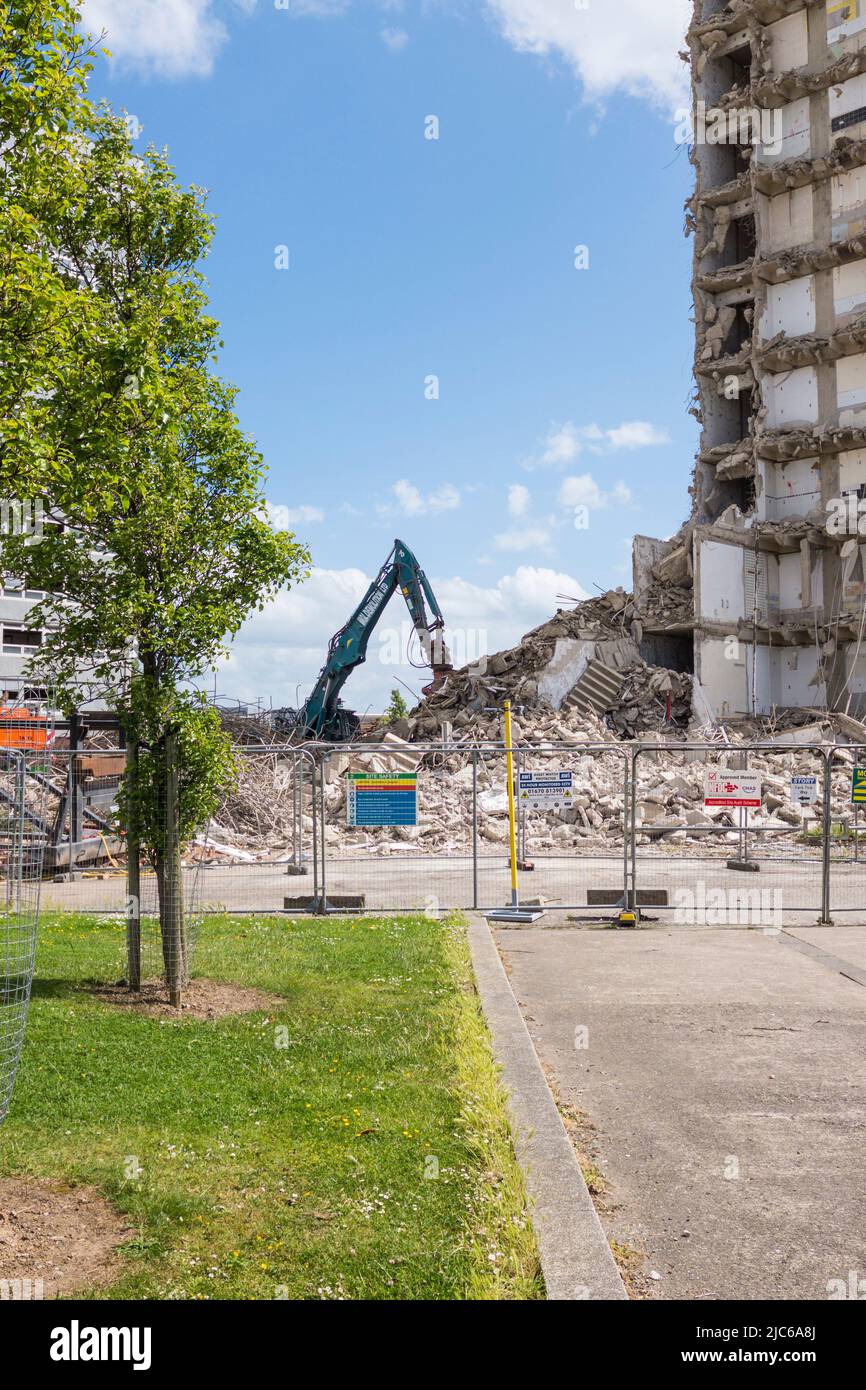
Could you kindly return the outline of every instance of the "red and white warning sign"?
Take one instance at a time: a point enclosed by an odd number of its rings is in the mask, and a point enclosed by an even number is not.
[[[760,809],[762,803],[762,787],[759,773],[743,771],[734,772],[723,769],[708,769],[705,773],[705,788],[704,805],[711,807],[742,808]]]

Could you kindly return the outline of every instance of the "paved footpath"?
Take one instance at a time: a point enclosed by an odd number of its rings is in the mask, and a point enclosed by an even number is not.
[[[866,1277],[866,929],[815,929],[774,936],[751,930],[650,926],[637,932],[549,925],[497,931],[507,970],[535,1046],[563,1101],[589,1115],[614,1210],[603,1218],[608,1237],[641,1251],[651,1296],[670,1299],[827,1299],[830,1281]],[[864,983],[841,973],[849,962]]]

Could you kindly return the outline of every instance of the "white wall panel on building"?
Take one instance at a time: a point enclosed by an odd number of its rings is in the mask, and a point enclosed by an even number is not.
[[[849,239],[859,234],[866,226],[866,168],[861,167],[838,174],[831,180],[832,202],[832,240],[836,242]]]
[[[837,396],[840,413],[840,424],[852,423],[842,417],[842,413],[852,414],[863,414],[861,409],[866,403],[866,354],[859,354],[841,359],[836,363],[837,381]]]
[[[866,260],[859,260],[834,268],[833,275],[834,304],[837,326],[841,326],[847,321],[863,312],[866,307]]]
[[[764,246],[767,252],[787,249],[813,241],[813,200],[811,184],[804,187],[794,189],[766,200],[767,214]]]
[[[813,683],[817,675],[819,662],[818,652],[813,645],[773,651],[775,699],[779,705],[791,707],[811,707],[826,704],[825,685]]]
[[[818,421],[818,396],[817,375],[815,367],[804,367],[789,372],[766,376],[763,381],[764,398],[768,411],[767,424],[770,429],[793,425],[812,425]]]
[[[858,644],[851,643],[846,654],[848,681],[848,688],[855,698],[852,702],[853,711],[861,718],[866,694],[866,653],[861,646],[858,652]]]
[[[861,449],[842,452],[838,455],[839,465],[839,479],[840,491],[844,493],[857,490],[862,486],[866,486],[866,450]]]
[[[804,517],[821,505],[821,489],[819,471],[820,465],[817,457],[782,463],[763,461],[761,469],[764,487],[759,500],[761,518],[770,521],[777,521],[795,517]]]
[[[773,132],[781,131],[782,138],[777,147],[774,140],[768,140],[756,146],[755,157],[757,162],[769,164],[786,159],[809,156],[811,152],[810,105],[808,96],[787,104],[783,107],[774,109],[770,114]]]
[[[770,40],[773,72],[778,73],[806,65],[808,61],[808,28],[806,11],[802,10],[767,26],[766,33]]]
[[[833,137],[862,138],[866,129],[866,75],[861,74],[829,89],[829,99],[831,126]]]
[[[800,610],[803,606],[801,557],[798,553],[782,554],[778,557],[779,596],[779,608],[784,611]]]
[[[696,651],[698,676],[705,691],[712,692],[712,703],[718,717],[723,719],[738,713],[747,713],[749,709],[749,675],[747,665],[747,644],[740,642],[736,647],[724,639],[701,637],[698,642]]]
[[[698,545],[699,584],[697,593],[699,616],[707,621],[725,622],[730,621],[733,625],[746,616],[743,579],[742,547],[714,541],[701,540]]]
[[[768,286],[765,311],[761,319],[760,334],[765,341],[783,332],[792,337],[816,332],[815,285],[814,276],[805,276],[775,285]]]

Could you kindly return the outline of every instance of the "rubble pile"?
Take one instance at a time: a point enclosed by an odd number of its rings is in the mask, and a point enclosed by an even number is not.
[[[693,683],[690,675],[661,668],[642,666],[628,675],[620,693],[620,697],[607,713],[609,723],[620,738],[629,739],[638,728],[643,735],[653,731],[669,735],[672,725],[684,730],[690,723],[692,714],[692,699]]]
[[[439,740],[446,725],[455,743],[481,743],[502,739],[501,718],[497,712],[507,697],[521,715],[523,740],[534,743],[540,738],[558,742],[608,741],[612,736],[629,737],[658,728],[659,696],[664,716],[667,691],[660,692],[665,676],[671,676],[675,703],[686,724],[690,716],[690,686],[674,673],[658,673],[643,662],[638,651],[644,628],[632,596],[620,588],[582,602],[570,610],[560,609],[554,618],[527,634],[516,647],[484,658],[452,674],[413,710],[408,720],[394,727],[413,743]],[[592,660],[623,676],[628,696],[610,705],[619,715],[619,723],[604,722],[605,709],[594,710],[579,698],[579,677]]]

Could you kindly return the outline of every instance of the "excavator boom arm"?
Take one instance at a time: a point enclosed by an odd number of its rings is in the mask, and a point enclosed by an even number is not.
[[[444,619],[428,580],[411,551],[398,538],[386,562],[345,625],[331,640],[326,661],[311,695],[298,715],[297,724],[307,737],[325,740],[340,740],[348,735],[347,721],[353,718],[339,708],[339,697],[343,686],[354,668],[365,661],[369,640],[391,597],[398,587],[403,595],[427,660],[434,670],[434,678],[438,680],[450,669],[450,660],[442,642]],[[428,620],[427,605],[432,614],[432,621]]]

